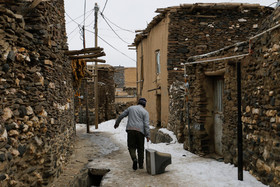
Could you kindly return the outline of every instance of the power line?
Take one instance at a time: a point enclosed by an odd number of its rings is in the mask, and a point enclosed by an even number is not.
[[[101,13],[101,16],[105,17],[110,23],[122,30],[132,33],[136,33],[135,32],[127,29],[125,29],[121,27],[114,23],[106,17],[103,15],[105,14]]]
[[[115,34],[117,37],[118,35],[118,38],[127,44],[131,44],[130,43],[122,39],[111,26],[103,15],[102,13],[101,15],[103,19],[104,19],[107,24]]]
[[[71,18],[69,14],[66,12],[64,13],[69,17],[71,21],[79,25],[79,23],[75,21],[75,20]]]
[[[74,20],[76,20],[84,16],[84,14],[81,15],[73,19],[65,12],[67,16],[72,20],[66,23],[67,24],[68,24],[72,22],[78,23]],[[95,10],[93,9],[92,9],[88,11],[87,10],[86,14],[90,12],[92,12],[89,14],[93,14],[91,13]]]
[[[66,12],[65,11],[66,15],[71,19],[69,20],[73,20],[71,21],[77,24],[77,27],[73,30],[70,32],[71,33],[67,35],[70,36],[76,29],[80,27],[83,22],[83,21],[80,23],[79,24],[76,20],[75,22],[75,19],[72,19],[70,15]],[[85,19],[86,21],[89,17],[89,15],[90,17],[94,9],[90,10],[92,11]],[[78,16],[80,17],[84,16],[83,14],[82,16]]]
[[[98,39],[99,38],[103,41],[108,45],[117,51],[131,60],[135,62],[137,61],[134,59],[133,59],[124,53],[119,50],[108,42],[98,35]],[[87,31],[93,33],[94,35],[94,32],[86,29]]]
[[[106,7],[108,0],[106,0],[105,4],[103,8],[102,13],[103,13]]]

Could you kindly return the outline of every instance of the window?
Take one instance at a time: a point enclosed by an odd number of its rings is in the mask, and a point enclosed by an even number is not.
[[[155,53],[156,57],[156,62],[157,68],[156,66],[157,74],[160,74],[160,52],[158,49]]]

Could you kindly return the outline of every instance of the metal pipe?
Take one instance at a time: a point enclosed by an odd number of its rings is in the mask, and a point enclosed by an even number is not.
[[[219,61],[231,59],[244,57],[250,55],[248,54],[241,54],[243,55],[238,55],[227,57],[212,59],[198,61],[192,62],[188,62],[184,63],[187,65],[196,64],[207,62]]]
[[[189,151],[192,151],[191,134],[190,124],[189,113],[189,97],[188,99],[189,93],[189,89],[188,91],[189,85],[187,77],[188,77],[188,76],[186,72],[186,64],[184,64],[184,76],[185,86],[184,84],[185,88],[185,101],[186,115],[187,119],[188,131],[188,139],[189,147]]]
[[[238,141],[238,180],[244,181],[243,180],[243,142],[242,144],[243,138],[242,139],[243,133],[241,117],[242,116],[241,109],[241,62],[237,62],[237,91],[238,109],[238,125],[237,129],[238,133],[237,137]]]
[[[277,24],[277,25],[271,28],[264,31],[263,32],[256,35],[250,38],[249,40],[251,40],[260,36],[264,34],[277,28],[280,27],[280,24]]]

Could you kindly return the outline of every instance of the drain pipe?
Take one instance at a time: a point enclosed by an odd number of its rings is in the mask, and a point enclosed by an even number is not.
[[[188,135],[189,151],[191,152],[192,150],[191,135],[190,123],[189,112],[189,97],[188,99],[189,93],[189,87],[188,76],[186,72],[186,64],[184,64],[184,78],[185,84],[184,82],[185,92],[185,101],[186,113],[187,119],[188,131]]]

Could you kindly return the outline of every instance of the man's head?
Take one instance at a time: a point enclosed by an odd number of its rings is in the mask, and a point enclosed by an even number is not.
[[[138,104],[142,105],[144,108],[146,106],[146,102],[147,102],[145,98],[141,98],[138,100]]]

